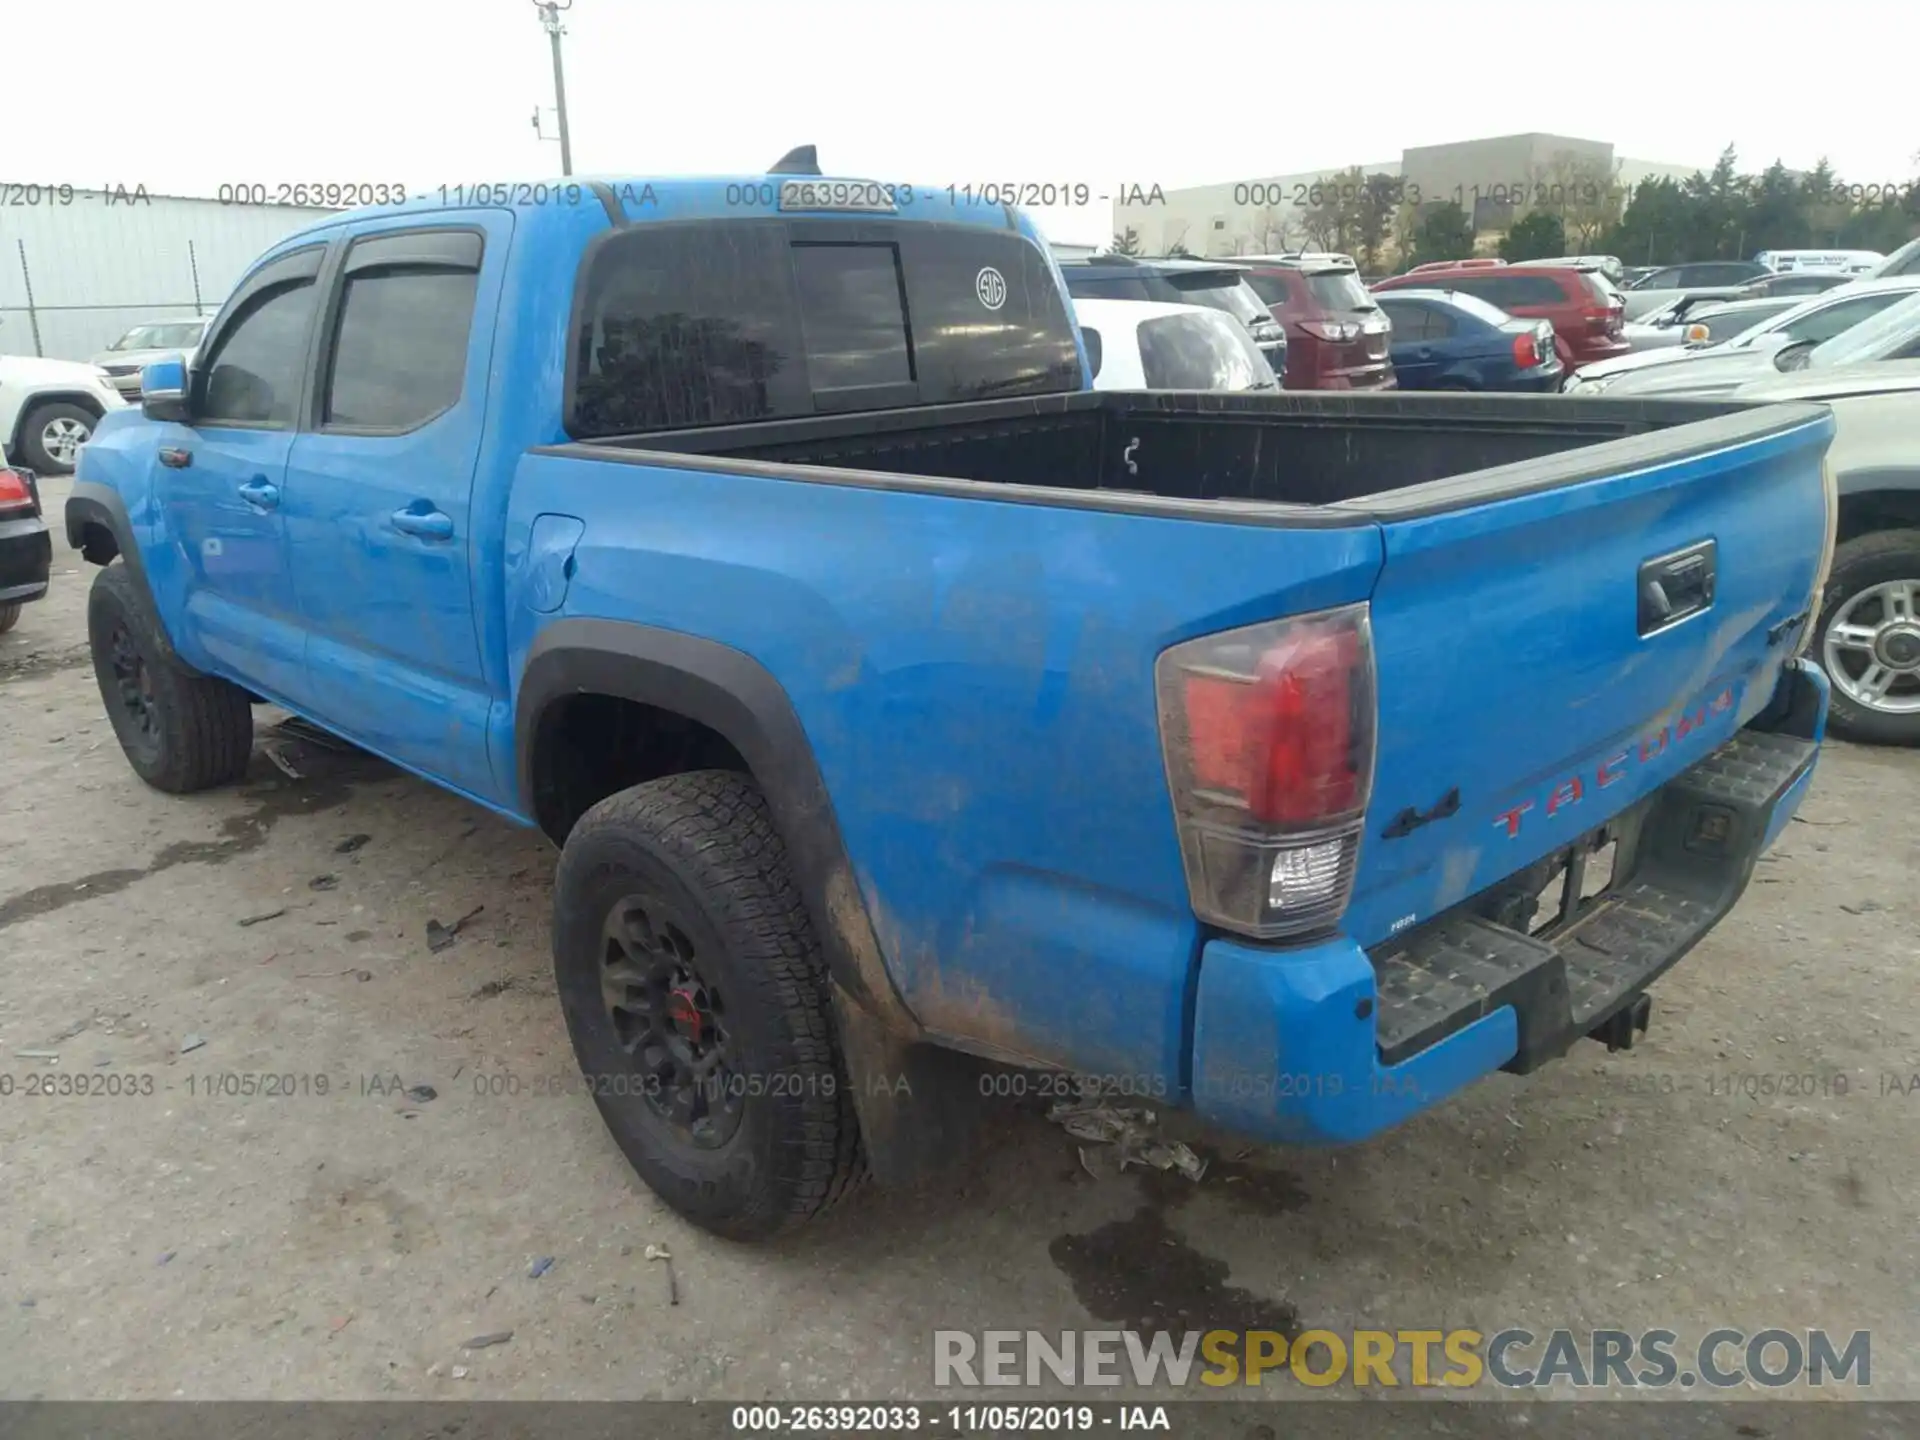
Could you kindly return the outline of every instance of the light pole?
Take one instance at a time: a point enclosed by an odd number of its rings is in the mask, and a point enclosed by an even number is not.
[[[571,8],[572,0],[532,0],[550,39],[553,64],[557,119],[563,176],[571,176],[572,170],[560,37],[564,32],[559,18],[560,13]]]

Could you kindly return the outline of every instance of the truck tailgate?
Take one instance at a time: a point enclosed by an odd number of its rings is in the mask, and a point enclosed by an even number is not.
[[[1798,650],[1820,561],[1829,503],[1821,468],[1834,423],[1826,410],[1782,405],[1385,495],[1363,502],[1383,526],[1385,562],[1370,606],[1381,718],[1373,788],[1346,931],[1369,948],[1569,846],[1719,747],[1771,700],[1782,665]]]

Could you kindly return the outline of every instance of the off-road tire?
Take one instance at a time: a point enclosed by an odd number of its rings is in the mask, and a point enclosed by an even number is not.
[[[833,1018],[828,977],[811,921],[794,884],[764,797],[749,776],[708,769],[662,778],[613,794],[590,809],[565,840],[553,897],[553,952],[558,992],[581,1071],[612,1136],[642,1179],[672,1208],[695,1224],[730,1239],[757,1239],[817,1216],[852,1190],[866,1175],[858,1128]],[[704,979],[725,997],[730,1063],[747,1078],[738,1126],[719,1149],[702,1150],[670,1125],[631,1081],[639,1072],[603,999],[602,972],[610,949],[606,931],[619,907],[636,894],[652,897],[687,932]]]
[[[0,635],[8,632],[16,625],[23,607],[22,602],[8,602],[0,605]]]
[[[1824,667],[1827,628],[1849,600],[1866,588],[1896,579],[1920,579],[1920,530],[1906,529],[1874,532],[1856,537],[1837,546],[1807,655]],[[1870,710],[1847,696],[1838,684],[1831,686],[1829,726],[1838,736],[1857,742],[1886,745],[1920,745],[1920,712],[1897,714]]]
[[[150,601],[121,560],[100,570],[89,592],[87,622],[94,670],[106,712],[132,768],[146,783],[168,793],[189,793],[236,781],[246,773],[252,747],[252,716],[245,692],[224,680],[191,672],[171,655]],[[113,667],[116,638],[121,633],[145,670],[153,726],[147,728],[127,701]]]

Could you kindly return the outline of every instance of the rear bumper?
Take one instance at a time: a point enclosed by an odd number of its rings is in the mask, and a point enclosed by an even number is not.
[[[1561,388],[1568,372],[1557,362],[1551,365],[1536,367],[1527,371],[1515,372],[1510,379],[1496,388],[1506,391],[1522,393],[1557,393]]]
[[[1818,668],[1803,660],[1787,672],[1767,732],[1750,727],[1595,834],[1615,841],[1621,879],[1561,925],[1533,935],[1489,919],[1484,895],[1369,952],[1345,936],[1285,952],[1220,938],[1204,946],[1194,1018],[1192,1092],[1196,1113],[1213,1124],[1275,1142],[1322,1146],[1360,1141],[1395,1125],[1498,1069],[1526,1072],[1562,1055],[1585,1035],[1630,1023],[1646,987],[1685,955],[1734,906],[1760,856],[1790,820],[1811,781],[1827,710],[1827,681]]]
[[[52,551],[50,535],[43,519],[36,516],[23,519],[0,521],[0,603],[16,603],[40,598],[47,591]]]

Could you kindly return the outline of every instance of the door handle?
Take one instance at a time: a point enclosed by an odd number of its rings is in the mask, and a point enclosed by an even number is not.
[[[418,538],[437,541],[450,539],[455,531],[452,518],[436,510],[420,511],[409,508],[395,511],[391,520],[395,529]]]
[[[183,448],[175,447],[163,447],[158,452],[158,458],[161,464],[170,468],[183,469],[190,467],[192,456],[191,451]]]
[[[238,486],[240,495],[249,505],[262,510],[269,510],[277,507],[279,499],[279,489],[263,476],[256,476]]]
[[[1711,607],[1715,596],[1717,576],[1717,544],[1712,539],[1671,554],[1643,562],[1639,571],[1638,633],[1643,637]]]

